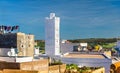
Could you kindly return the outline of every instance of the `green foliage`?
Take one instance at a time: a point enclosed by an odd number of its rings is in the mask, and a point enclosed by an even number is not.
[[[75,64],[67,64],[66,66],[66,70],[67,72],[65,73],[91,73],[93,70],[101,68],[102,67],[88,67],[84,66],[80,68]]]
[[[66,67],[66,69],[70,70],[71,69],[78,69],[78,66],[75,64],[67,64]]]
[[[116,42],[116,39],[118,38],[90,38],[86,39],[81,39],[69,40],[70,42],[77,43],[83,43],[84,42],[97,44],[101,45],[107,43],[111,43]]]
[[[41,47],[39,48],[40,52],[40,53],[44,54],[45,52],[45,42],[42,40],[38,40],[34,41],[38,43],[37,44],[35,47]]]
[[[111,49],[115,46],[115,43],[108,43],[110,44],[106,44],[102,45],[104,47],[102,48]]]
[[[87,39],[83,39],[69,40],[69,41],[73,43],[81,43],[85,42],[88,43],[88,48],[87,46],[88,50],[94,50],[96,45],[99,45],[103,47],[103,49],[107,50],[111,50],[115,45],[114,43],[116,42],[117,38],[89,38]]]
[[[41,47],[40,48],[40,50],[46,49],[45,48],[45,42],[37,42],[37,46]]]
[[[40,50],[41,55],[42,54],[45,54],[45,50],[43,49],[44,50]]]

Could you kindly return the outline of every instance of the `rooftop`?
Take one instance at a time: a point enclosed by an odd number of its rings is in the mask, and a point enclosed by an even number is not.
[[[87,54],[75,53],[69,53],[63,56],[66,58],[93,58],[104,59],[106,57],[102,54]]]

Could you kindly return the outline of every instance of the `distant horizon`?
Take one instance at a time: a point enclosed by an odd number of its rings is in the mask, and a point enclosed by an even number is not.
[[[55,0],[49,1],[51,0],[0,0],[0,23],[1,25],[12,26],[19,25],[20,27],[20,32],[25,32],[23,33],[29,34],[30,33],[35,35],[35,39],[39,39],[44,40],[45,38],[45,17],[49,17],[50,12],[51,13],[55,13],[57,17],[60,17],[60,33],[61,39],[68,39],[95,38],[112,38],[119,37],[120,35],[120,0],[102,0],[98,1],[94,0],[62,0],[64,1]]]
[[[74,39],[76,38],[72,39],[59,39],[62,40],[73,40],[86,39],[116,39],[117,41],[118,37],[110,37],[108,38],[80,38]],[[34,39],[37,40],[46,40],[44,39]]]

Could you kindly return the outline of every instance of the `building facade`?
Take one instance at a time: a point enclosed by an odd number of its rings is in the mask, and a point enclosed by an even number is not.
[[[17,55],[20,56],[33,56],[34,52],[34,35],[22,33],[20,32],[16,33],[8,33],[0,34],[0,55],[3,56],[8,56],[8,51],[12,50],[11,49],[11,48],[15,48],[15,51],[17,51]]]
[[[50,17],[46,17],[45,19],[46,23],[45,28],[45,53],[50,56],[51,55],[59,55],[60,53],[60,42],[59,41],[60,37],[59,30],[60,18],[55,16],[55,13],[50,13]]]

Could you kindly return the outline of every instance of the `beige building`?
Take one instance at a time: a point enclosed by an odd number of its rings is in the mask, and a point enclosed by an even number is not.
[[[22,33],[20,32],[16,32],[18,33],[8,33],[0,34],[0,55],[2,56],[6,56],[8,52],[8,50],[9,52],[11,48],[17,48],[18,54],[18,56],[33,56],[34,54],[34,35]]]

